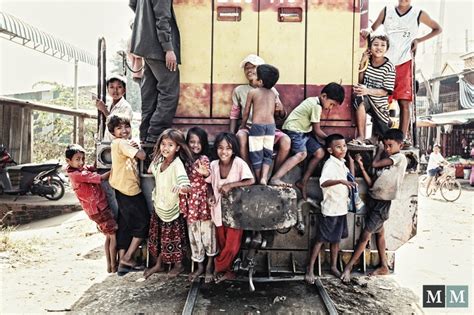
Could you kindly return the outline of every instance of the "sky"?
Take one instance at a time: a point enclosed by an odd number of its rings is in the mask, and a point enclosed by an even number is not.
[[[133,12],[128,6],[128,0],[0,0],[0,10],[15,16],[45,32],[96,55],[98,37],[105,36],[107,43],[107,57],[109,60],[116,51],[122,49],[121,45],[130,35],[129,23],[133,18]],[[54,58],[10,42],[0,37],[0,95],[30,91],[35,83],[40,81],[59,82],[68,86],[73,86],[74,78],[74,65]],[[446,0],[443,28],[443,50],[458,53],[465,52],[465,30],[469,29],[470,47],[471,52],[474,46],[472,42],[473,34],[473,0]],[[429,77],[432,73],[432,61],[436,40],[432,39],[421,48],[417,58],[417,64],[424,69]],[[79,62],[78,80],[80,85],[94,85],[97,80],[97,72],[95,67]],[[440,21],[440,0],[413,0],[412,4],[420,7],[424,10],[434,19]],[[369,13],[371,20],[375,20],[380,11],[384,6],[398,3],[394,0],[369,0]],[[427,29],[422,28],[419,33],[426,33]]]

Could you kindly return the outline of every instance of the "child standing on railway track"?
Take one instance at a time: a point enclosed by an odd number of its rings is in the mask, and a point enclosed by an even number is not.
[[[211,211],[208,202],[208,185],[204,179],[210,176],[209,159],[206,155],[208,152],[208,137],[206,131],[199,127],[192,127],[187,134],[186,141],[194,157],[194,161],[187,161],[185,164],[186,171],[191,184],[191,191],[186,195],[180,195],[180,209],[187,221],[188,227],[188,234],[190,242],[192,263],[196,262],[198,266],[197,270],[189,275],[189,280],[192,281],[205,272],[205,282],[208,283],[212,281],[213,277],[213,265],[214,257],[217,253],[216,230],[211,218]],[[207,255],[207,262],[205,270],[204,268],[204,261]]]
[[[345,164],[345,159],[347,151],[347,147],[344,137],[339,134],[331,134],[326,139],[326,144],[327,150],[330,154],[329,159],[324,164],[319,182],[323,193],[323,199],[321,203],[321,214],[318,219],[318,230],[316,242],[313,248],[310,260],[305,277],[306,282],[313,285],[315,280],[314,271],[314,265],[321,249],[324,243],[330,243],[331,267],[332,274],[339,278],[341,274],[337,267],[337,259],[339,251],[339,244],[342,239],[348,237],[347,221],[346,216],[348,212],[349,198],[349,192],[351,188],[356,186],[355,182],[347,180],[350,172],[354,176],[354,162],[349,155],[349,162],[350,170]]]
[[[383,146],[379,145],[377,153],[372,163],[372,167],[377,169],[377,179],[372,179],[365,169],[360,155],[356,156],[356,161],[362,172],[363,177],[369,188],[366,204],[368,211],[365,220],[365,226],[356,248],[349,262],[346,266],[341,277],[342,281],[346,283],[350,282],[350,274],[353,266],[359,258],[364,252],[365,248],[373,233],[376,233],[376,243],[380,261],[380,267],[375,270],[371,275],[384,275],[389,273],[386,254],[385,253],[386,247],[384,231],[384,223],[389,217],[389,212],[391,205],[391,201],[399,197],[402,184],[407,165],[407,160],[404,154],[400,152],[403,145],[404,136],[401,130],[395,129],[390,129],[383,135]]]
[[[92,165],[85,165],[85,149],[79,145],[75,144],[70,144],[67,148],[65,152],[68,176],[71,182],[71,186],[80,202],[83,209],[90,219],[96,223],[101,231],[106,237],[104,246],[107,262],[107,272],[111,273],[117,271],[117,263],[116,238],[117,224],[113,216],[112,211],[108,204],[106,195],[101,186],[101,182],[108,179],[110,173],[98,174]]]
[[[154,148],[153,159],[148,171],[153,174],[155,181],[155,187],[152,194],[154,209],[151,220],[149,233],[148,248],[153,257],[157,260],[152,268],[145,270],[144,275],[145,279],[157,272],[164,271],[163,264],[174,264],[173,268],[169,271],[168,276],[175,277],[185,270],[182,261],[185,256],[187,244],[186,223],[184,218],[180,211],[180,195],[185,195],[191,191],[191,185],[183,163],[189,162],[193,162],[193,156],[189,148],[186,143],[183,133],[178,130],[169,128],[165,130],[160,136]]]
[[[233,188],[249,186],[256,182],[249,167],[245,161],[238,156],[239,152],[238,140],[234,134],[225,132],[219,134],[215,139],[214,148],[219,159],[211,162],[210,167],[210,176],[205,180],[212,185],[212,193],[210,192],[209,199],[212,209],[211,213],[212,219],[216,227],[217,239],[220,252],[215,259],[215,268],[214,272],[216,283],[226,280],[234,279],[235,275],[231,270],[233,261],[238,253],[240,247],[243,230],[224,226],[222,221],[221,200],[221,195],[229,193]]]

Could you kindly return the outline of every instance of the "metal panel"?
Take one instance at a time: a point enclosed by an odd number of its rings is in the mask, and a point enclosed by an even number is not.
[[[211,113],[211,66],[212,58],[211,54],[212,38],[212,1],[179,0],[174,2],[174,8],[179,29],[180,29],[181,45],[180,85],[181,91],[177,110],[176,117],[210,117]]]
[[[214,0],[214,13],[213,58],[213,65],[212,80],[213,84],[212,107],[212,117],[228,117],[230,112],[231,104],[231,94],[234,87],[239,84],[245,83],[245,78],[243,72],[239,67],[241,60],[249,54],[253,54],[257,53],[258,22],[258,1],[255,0],[249,3],[249,1]],[[218,20],[218,10],[222,15],[221,7],[230,8],[240,8],[240,20],[228,21]]]

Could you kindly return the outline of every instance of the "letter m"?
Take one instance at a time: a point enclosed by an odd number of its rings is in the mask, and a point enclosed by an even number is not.
[[[423,286],[423,307],[430,308],[444,308],[445,306],[445,286],[443,285],[426,285],[428,286]]]
[[[448,286],[446,287],[447,297],[446,306],[450,308],[452,307],[455,308],[466,308],[468,307],[468,303],[469,295],[468,286]]]

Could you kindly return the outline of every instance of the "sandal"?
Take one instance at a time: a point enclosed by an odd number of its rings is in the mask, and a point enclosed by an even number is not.
[[[358,139],[353,139],[347,143],[347,145],[352,146],[363,146],[364,144],[364,142]]]

